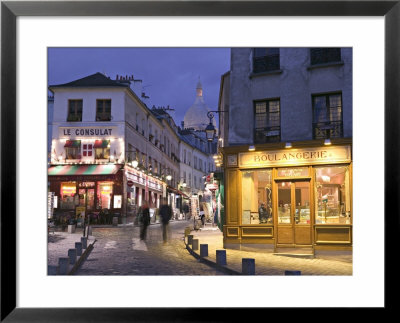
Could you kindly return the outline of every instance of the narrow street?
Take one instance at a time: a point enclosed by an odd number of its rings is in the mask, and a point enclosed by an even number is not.
[[[162,239],[162,228],[161,224],[156,224],[148,226],[147,238],[144,242],[139,239],[140,230],[140,226],[117,228],[93,228],[93,235],[97,240],[92,251],[89,256],[76,273],[76,275],[223,275],[223,274],[195,259],[186,249],[183,242],[184,228],[193,222],[190,221],[169,222],[169,230],[168,243],[164,245]]]

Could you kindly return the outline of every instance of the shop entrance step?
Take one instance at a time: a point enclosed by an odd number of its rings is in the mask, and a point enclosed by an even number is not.
[[[305,258],[313,259],[315,257],[314,254],[313,248],[302,247],[292,248],[278,247],[273,254],[273,255],[280,256],[292,257]]]

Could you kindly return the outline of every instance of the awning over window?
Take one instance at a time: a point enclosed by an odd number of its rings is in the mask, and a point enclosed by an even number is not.
[[[67,140],[64,146],[66,148],[79,148],[81,145],[81,141],[79,140]]]
[[[108,165],[63,165],[53,166],[48,169],[48,176],[73,175],[109,175],[116,174],[121,167],[120,165],[116,165],[112,164]]]
[[[167,189],[171,192],[176,193],[174,194],[178,194],[184,197],[185,198],[189,198],[186,194],[181,191],[170,186],[167,186]]]
[[[94,148],[107,148],[109,144],[109,140],[96,140],[94,144]]]

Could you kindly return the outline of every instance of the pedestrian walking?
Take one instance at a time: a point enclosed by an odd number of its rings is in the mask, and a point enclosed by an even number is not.
[[[164,245],[167,241],[167,228],[170,220],[172,216],[172,210],[170,206],[167,203],[166,199],[164,198],[162,206],[160,208],[160,216],[162,224],[162,229],[163,241]]]
[[[146,201],[145,201],[142,207],[141,226],[140,238],[141,240],[145,240],[146,239],[147,229],[150,223],[150,214],[148,205]]]
[[[183,211],[185,215],[185,220],[190,219],[189,211],[189,207],[188,204],[184,204],[183,209]]]

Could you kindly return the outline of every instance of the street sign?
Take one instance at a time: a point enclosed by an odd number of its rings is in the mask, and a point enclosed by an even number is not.
[[[131,187],[134,185],[134,182],[130,180],[128,180],[127,183],[128,186]]]

